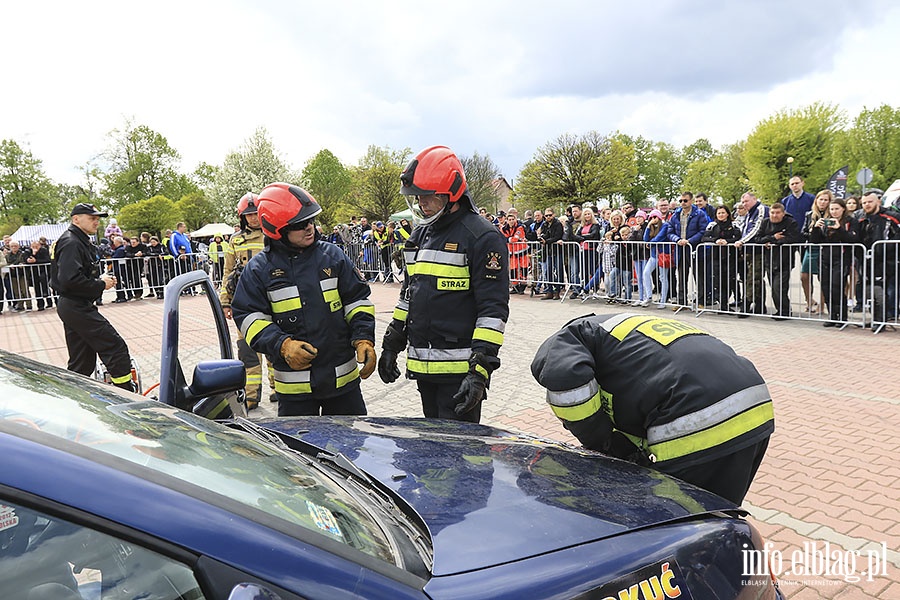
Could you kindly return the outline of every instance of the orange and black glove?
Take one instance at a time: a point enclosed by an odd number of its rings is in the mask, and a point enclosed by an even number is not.
[[[356,359],[358,363],[364,363],[358,375],[363,379],[368,378],[374,371],[376,367],[376,353],[374,347],[374,342],[365,339],[352,341],[352,345],[356,348]]]
[[[307,342],[295,340],[288,338],[283,343],[280,350],[281,355],[292,369],[297,370],[304,370],[309,368],[312,361],[317,355],[317,349]]]

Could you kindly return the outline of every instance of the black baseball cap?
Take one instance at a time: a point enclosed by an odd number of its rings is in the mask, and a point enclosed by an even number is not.
[[[74,206],[71,213],[72,216],[83,214],[87,215],[103,217],[108,217],[108,213],[99,211],[93,204],[85,203],[79,203]]]

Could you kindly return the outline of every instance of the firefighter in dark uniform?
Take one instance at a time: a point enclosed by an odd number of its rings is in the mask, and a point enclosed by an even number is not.
[[[407,376],[417,381],[425,416],[479,422],[482,404],[491,373],[501,365],[498,357],[509,312],[507,243],[497,228],[480,216],[468,194],[462,164],[449,148],[435,145],[420,152],[401,175],[401,190],[417,220],[417,226],[404,245],[405,276],[396,308],[384,338],[379,374],[386,384],[398,379],[397,354],[407,349]]]
[[[67,369],[88,376],[94,373],[98,354],[108,370],[113,384],[128,391],[135,391],[132,380],[130,355],[126,343],[111,324],[100,314],[94,303],[104,291],[116,286],[116,278],[108,273],[101,274],[96,252],[89,237],[97,232],[100,217],[107,217],[106,213],[98,211],[92,204],[80,203],[71,210],[72,224],[54,243],[51,249],[51,287],[59,294],[58,315],[63,323],[69,357]]]
[[[263,189],[258,196],[258,214],[266,242],[265,250],[253,257],[243,270],[231,303],[234,319],[251,349],[273,358],[275,387],[279,416],[331,414],[364,415],[366,411],[359,380],[368,377],[376,368],[374,305],[369,298],[370,289],[362,275],[340,248],[321,239],[315,227],[315,217],[322,209],[309,193],[299,187],[284,183],[274,183]],[[359,371],[357,362],[365,365]]]
[[[547,400],[555,414],[586,448],[649,466],[720,495],[740,505],[763,458],[774,424],[772,400],[765,382],[751,362],[737,355],[728,345],[689,324],[670,319],[629,314],[581,317],[572,321],[542,344],[531,365],[532,374],[547,391]]]
[[[264,236],[260,228],[257,210],[258,195],[248,192],[238,201],[237,210],[242,228],[240,232],[232,236],[230,245],[226,247],[224,253],[225,257],[219,297],[226,319],[232,319],[231,302],[241,273],[252,257],[264,249]],[[246,374],[245,392],[248,410],[252,410],[257,407],[261,398],[262,370],[262,355],[253,351],[239,332],[237,343],[237,356],[244,363]]]

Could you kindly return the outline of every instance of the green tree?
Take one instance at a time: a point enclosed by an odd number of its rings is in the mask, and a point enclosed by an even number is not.
[[[157,234],[167,229],[174,229],[175,224],[183,218],[175,202],[164,196],[159,195],[124,206],[119,212],[119,225],[124,230],[135,232],[146,231]]]
[[[873,171],[873,180],[866,187],[885,189],[900,177],[900,109],[885,104],[875,109],[863,109],[855,119],[852,127],[839,137],[836,145],[832,171],[837,168],[849,163],[851,168],[848,185],[856,186],[855,175],[860,168],[867,167]]]
[[[370,145],[365,156],[361,158],[357,167],[353,169],[354,191],[350,199],[350,204],[358,213],[370,219],[385,220],[393,213],[407,206],[400,192],[400,175],[408,162],[411,151],[410,147],[396,151],[387,146],[381,147]]]
[[[476,207],[484,207],[491,213],[496,213],[500,199],[496,186],[494,182],[501,176],[500,169],[488,155],[481,156],[477,151],[472,157],[460,156],[460,161],[463,166],[469,195]]]
[[[845,119],[838,107],[830,104],[816,103],[796,110],[783,110],[759,123],[745,142],[742,156],[750,186],[760,197],[769,203],[781,199],[788,191],[787,183],[791,172],[804,178],[809,189],[822,189],[836,167],[833,163],[833,147],[836,136]],[[787,162],[788,156],[794,158],[793,167]]]
[[[30,151],[24,149],[13,139],[0,140],[0,222],[5,230],[9,229],[13,230],[22,225],[30,225],[48,222],[56,222],[63,217],[65,202],[60,195],[60,191],[44,173],[41,160],[34,157]]]
[[[189,230],[196,230],[203,226],[216,220],[217,214],[213,206],[202,192],[191,192],[180,199],[175,204]]]
[[[621,139],[605,136],[593,131],[580,137],[570,134],[565,134],[539,148],[532,159],[522,168],[516,186],[516,200],[526,205],[539,207],[568,204],[572,202],[585,203],[624,194],[636,175],[634,149]]]
[[[342,221],[349,220],[350,216],[348,203],[353,187],[353,178],[350,172],[330,150],[323,149],[307,162],[301,174],[301,183],[316,199],[323,209],[320,219],[324,224],[330,226]]]
[[[707,158],[693,161],[688,165],[683,184],[684,189],[696,192],[705,192],[714,203],[718,200],[732,206],[748,188],[741,156],[742,143],[727,145]]]
[[[207,196],[212,203],[220,219],[233,223],[237,222],[236,207],[240,198],[248,192],[258,193],[262,188],[271,183],[278,182],[297,183],[301,177],[281,158],[265,128],[259,127],[238,149],[228,153],[222,165],[216,169],[212,184],[207,189]]]
[[[136,125],[128,119],[123,129],[114,129],[108,134],[109,144],[101,157],[107,164],[103,172],[105,186],[104,197],[106,205],[114,212],[123,206],[158,195],[180,197],[199,188],[177,169],[180,159],[179,153],[171,147],[164,136],[144,125]]]

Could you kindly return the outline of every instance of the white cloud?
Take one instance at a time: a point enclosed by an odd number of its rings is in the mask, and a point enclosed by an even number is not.
[[[900,98],[891,42],[900,28],[900,11],[880,0],[848,5],[842,2],[758,2],[733,5],[705,1],[683,2],[659,0],[634,6],[617,2],[456,2],[452,6],[406,1],[365,2],[349,0],[339,3],[163,0],[149,4],[88,0],[80,2],[3,3],[0,21],[13,25],[5,29],[5,47],[17,49],[3,69],[7,87],[0,99],[0,136],[26,143],[57,181],[78,182],[77,167],[105,148],[105,134],[129,117],[162,133],[181,154],[185,171],[202,161],[217,164],[260,126],[265,126],[286,158],[297,168],[324,147],[354,165],[370,144],[416,149],[445,142],[461,154],[489,154],[511,180],[538,147],[564,133],[617,130],[682,145],[704,136],[718,146],[744,138],[758,121],[783,108],[795,108],[817,100],[838,103],[850,114]]]

